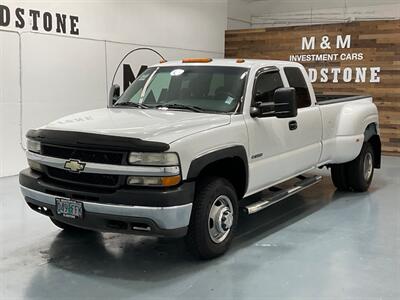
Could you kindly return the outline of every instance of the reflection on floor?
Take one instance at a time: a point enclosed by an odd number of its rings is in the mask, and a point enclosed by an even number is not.
[[[280,299],[341,299],[345,298],[370,299],[400,299],[400,158],[384,157],[382,169],[377,171],[369,193],[357,194],[336,192],[326,171],[317,172],[325,176],[321,183],[254,215],[240,217],[239,231],[230,252],[218,259],[206,262],[198,262],[186,253],[182,240],[172,240],[124,235],[91,233],[78,236],[69,235],[56,228],[46,218],[31,211],[25,204],[18,189],[18,178],[14,177],[0,179],[0,299],[30,298],[47,299],[128,299],[265,299],[269,298]]]

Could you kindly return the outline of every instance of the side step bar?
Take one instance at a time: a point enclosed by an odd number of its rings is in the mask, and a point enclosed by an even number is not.
[[[253,214],[263,209],[299,192],[303,190],[316,184],[322,180],[322,176],[317,175],[309,178],[303,177],[299,177],[302,179],[296,183],[291,187],[286,189],[280,190],[261,200],[254,203],[248,205],[244,207],[245,212],[249,214]]]

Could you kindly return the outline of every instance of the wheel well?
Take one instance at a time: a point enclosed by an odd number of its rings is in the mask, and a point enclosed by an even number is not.
[[[373,149],[374,153],[374,167],[376,168],[380,168],[381,166],[381,143],[379,135],[373,135],[368,141],[371,145]]]
[[[367,127],[364,133],[365,138],[364,141],[370,143],[374,152],[374,167],[376,168],[380,168],[381,166],[381,141],[377,131],[377,125],[374,123],[370,123]]]
[[[226,179],[231,182],[235,189],[239,200],[244,196],[247,188],[247,176],[245,164],[240,157],[231,157],[229,158],[221,159],[217,161],[211,163],[204,167],[201,171],[198,177],[198,180],[205,177],[210,176],[217,176],[222,177]]]

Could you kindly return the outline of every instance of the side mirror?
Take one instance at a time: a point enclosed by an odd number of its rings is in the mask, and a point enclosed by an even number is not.
[[[109,107],[113,106],[120,96],[120,86],[118,84],[114,84],[110,89],[109,94],[109,104],[108,102]]]
[[[255,106],[250,107],[250,113],[251,117],[256,117],[260,118],[265,117],[270,117],[275,115],[274,108],[274,103],[272,102],[257,102],[253,105]]]
[[[297,105],[295,89],[293,88],[280,88],[275,91],[275,92],[273,97],[275,109],[275,113],[274,115],[278,118],[287,118],[296,117],[297,115]]]
[[[259,117],[261,115],[261,111],[259,107],[257,106],[254,106],[250,107],[250,116],[254,118],[257,117]]]

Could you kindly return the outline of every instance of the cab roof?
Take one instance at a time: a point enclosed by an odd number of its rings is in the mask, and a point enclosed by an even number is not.
[[[249,59],[221,59],[217,58],[212,60],[208,62],[183,62],[183,60],[171,61],[167,61],[154,65],[154,67],[189,66],[220,66],[239,67],[250,68],[255,67],[272,66],[281,67],[286,66],[284,67],[291,66],[297,66],[301,65],[295,62],[276,60],[271,60]],[[244,62],[238,62],[239,60]]]

